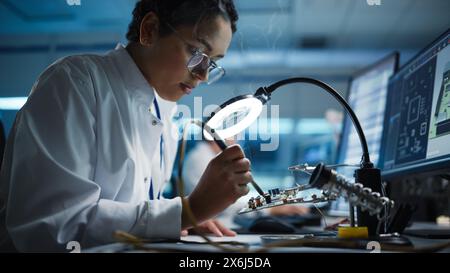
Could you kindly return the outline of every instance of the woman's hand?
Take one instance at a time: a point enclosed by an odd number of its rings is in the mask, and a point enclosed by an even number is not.
[[[212,218],[232,204],[240,197],[247,194],[249,190],[247,184],[253,179],[250,170],[250,161],[244,155],[243,151],[239,145],[231,145],[213,159],[211,160],[196,187],[186,200],[198,222],[202,222],[208,219]],[[186,208],[183,207],[182,226],[183,229],[190,228],[191,226],[187,216]]]
[[[203,233],[212,233],[218,237],[229,236],[236,236],[236,232],[233,231],[224,226],[221,222],[215,219],[211,220],[208,220],[198,225],[199,227],[199,231]],[[181,231],[181,236],[186,236],[188,235],[188,231],[189,230],[185,229]]]
[[[273,207],[268,209],[268,210],[270,214],[275,216],[292,215],[304,215],[310,212],[310,208],[299,205],[282,205],[284,206]]]

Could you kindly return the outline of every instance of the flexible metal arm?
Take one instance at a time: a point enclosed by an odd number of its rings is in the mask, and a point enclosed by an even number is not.
[[[258,89],[255,95],[263,96],[265,98],[270,98],[271,93],[280,87],[288,84],[295,83],[306,83],[318,86],[320,87],[329,93],[335,98],[336,98],[350,116],[358,134],[363,152],[361,163],[361,167],[366,168],[373,168],[373,164],[370,160],[369,152],[367,142],[361,126],[354,112],[344,98],[333,88],[327,84],[321,81],[315,79],[304,77],[296,77],[279,81],[269,86]]]

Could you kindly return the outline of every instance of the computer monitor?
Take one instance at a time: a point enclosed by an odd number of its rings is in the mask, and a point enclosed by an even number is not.
[[[357,73],[350,81],[350,87],[347,97],[347,101],[354,111],[363,129],[368,145],[371,161],[376,165],[378,164],[379,152],[383,128],[388,83],[389,77],[393,75],[398,65],[398,53],[396,52],[387,56],[378,62]],[[362,153],[360,141],[356,131],[348,115],[346,115],[341,135],[337,161],[338,163],[353,164],[358,164],[361,160]]]
[[[347,96],[347,101],[354,111],[363,129],[367,142],[370,154],[371,161],[377,165],[379,157],[385,111],[388,81],[390,77],[394,74],[398,67],[399,53],[393,52],[375,63],[357,72],[350,80],[349,89]],[[337,162],[343,164],[359,164],[361,160],[362,152],[360,141],[350,117],[346,115],[343,126],[338,149],[337,158]],[[342,199],[332,203],[329,213],[339,215],[347,215],[349,210],[348,203]],[[341,167],[336,170],[348,178],[352,178],[355,169],[350,167]]]
[[[384,178],[399,178],[418,173],[437,171],[450,168],[450,45],[450,28],[442,35],[401,68],[398,73],[389,80],[387,107],[383,133],[381,162],[382,174]]]

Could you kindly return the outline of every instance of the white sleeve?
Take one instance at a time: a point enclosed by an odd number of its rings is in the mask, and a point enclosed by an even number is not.
[[[151,237],[179,238],[181,223],[181,202],[179,198],[169,200],[145,201],[138,204],[130,204],[100,198],[101,187],[93,180],[96,163],[96,131],[95,110],[96,99],[90,76],[67,59],[51,67],[41,75],[34,87],[27,102],[18,114],[5,153],[5,162],[2,171],[2,183],[7,183],[6,226],[10,237],[18,251],[66,251],[67,242],[75,240],[80,242],[82,248],[113,242],[113,232],[117,230],[127,231],[138,236]]]

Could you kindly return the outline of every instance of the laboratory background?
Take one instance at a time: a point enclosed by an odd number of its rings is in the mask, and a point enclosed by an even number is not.
[[[353,83],[358,83],[358,76],[369,78],[360,89],[367,90],[383,81],[385,85],[392,75],[378,74],[373,77],[362,72],[373,69],[375,65],[395,55],[398,62],[395,69],[401,67],[448,30],[450,23],[450,1],[446,0],[323,0],[234,0],[240,17],[230,48],[225,57],[218,64],[226,69],[226,75],[215,84],[199,86],[191,95],[183,97],[178,103],[191,111],[176,115],[175,120],[181,126],[187,118],[205,118],[214,107],[237,95],[252,94],[259,88],[290,77],[311,77],[325,82],[340,92],[347,99]],[[9,134],[17,112],[25,102],[34,82],[47,67],[58,59],[69,55],[87,53],[103,54],[115,48],[118,43],[127,44],[125,35],[136,0],[0,0],[0,118],[4,127],[3,138]],[[358,165],[360,158],[360,147],[357,141],[343,137],[343,130],[348,137],[352,131],[342,107],[331,95],[316,87],[300,83],[286,86],[274,93],[264,115],[257,120],[257,131],[247,130],[236,139],[252,162],[252,171],[256,180],[264,189],[289,187],[304,181],[302,175],[288,171],[289,166],[306,163],[313,167],[320,162],[327,164],[345,163]],[[376,163],[382,139],[386,99],[376,97],[362,102],[356,112],[363,117],[367,112],[378,115],[378,119],[367,127],[377,128],[374,143],[370,148],[373,153],[372,160]],[[446,202],[427,206],[427,211],[420,214],[423,219],[433,220],[440,214],[449,214],[448,197]],[[193,128],[192,138],[188,142],[188,153],[200,140],[194,140],[196,132]],[[351,145],[355,146],[357,156],[352,157],[342,149]],[[166,187],[165,196],[174,196],[174,186]],[[428,203],[432,195],[421,195],[422,200]],[[375,90],[372,94],[384,94]]]

